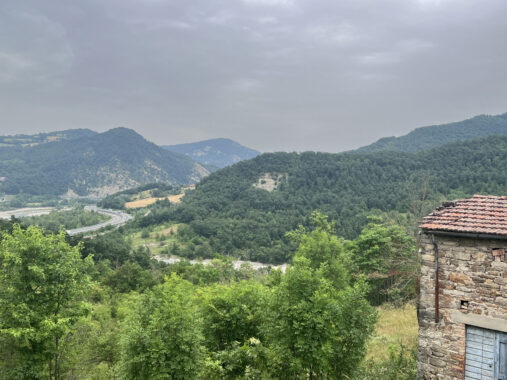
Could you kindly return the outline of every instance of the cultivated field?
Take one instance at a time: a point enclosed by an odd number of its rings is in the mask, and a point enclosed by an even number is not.
[[[175,195],[170,195],[166,197],[151,197],[143,199],[133,201],[125,203],[125,207],[128,208],[139,208],[146,207],[158,201],[159,200],[168,199],[170,202],[175,203],[179,203],[185,194],[183,191],[182,193]]]

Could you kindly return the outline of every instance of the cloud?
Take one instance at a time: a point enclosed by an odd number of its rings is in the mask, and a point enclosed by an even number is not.
[[[269,6],[286,7],[290,7],[294,6],[294,4],[295,0],[240,0],[244,3],[250,5]]]
[[[139,0],[93,0],[66,2],[51,0],[3,0],[0,4],[0,109],[2,115],[2,133],[27,133],[73,127],[85,127],[102,130],[121,125],[136,129],[150,140],[163,144],[186,142],[215,137],[229,137],[262,150],[316,150],[339,151],[364,145],[380,137],[405,133],[418,126],[461,119],[481,113],[507,112],[507,52],[502,48],[507,30],[503,15],[507,12],[505,0],[342,0],[203,0],[181,1]]]

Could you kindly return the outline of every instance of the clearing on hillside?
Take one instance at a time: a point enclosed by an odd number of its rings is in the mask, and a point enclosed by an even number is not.
[[[268,173],[263,174],[265,175],[260,176],[257,182],[252,185],[256,188],[261,189],[271,192],[277,189],[283,179],[288,180],[288,174]]]
[[[191,188],[187,188],[183,189],[182,193],[175,195],[169,195],[165,197],[151,197],[128,202],[125,203],[125,207],[130,209],[135,208],[139,208],[146,207],[160,200],[166,199],[170,201],[172,203],[179,203],[185,194],[186,190]]]

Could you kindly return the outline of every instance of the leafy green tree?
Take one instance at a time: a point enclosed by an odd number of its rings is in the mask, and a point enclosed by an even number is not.
[[[172,275],[165,283],[154,288],[152,292],[141,297],[140,301],[127,319],[122,332],[119,369],[122,376],[127,379],[192,379],[197,377],[203,367],[203,352],[201,328],[201,322],[197,308],[192,299],[193,289],[192,284],[180,278],[176,275]]]
[[[25,232],[16,224],[11,234],[5,235],[0,243],[0,369],[0,376],[9,379],[30,379],[47,378],[56,380],[60,378],[65,358],[62,348],[64,339],[71,334],[78,319],[89,312],[90,308],[86,300],[91,283],[88,273],[93,265],[91,258],[81,259],[80,248],[68,246],[63,232],[57,235],[44,235],[41,230],[35,227],[29,227]]]
[[[261,330],[265,314],[269,293],[268,289],[257,281],[241,281],[227,285],[216,285],[212,287],[203,289],[199,294],[198,301],[201,305],[201,310],[203,317],[203,327],[206,345],[213,359],[217,360],[221,367],[221,378],[228,378],[235,379],[245,375],[248,368],[257,367],[262,367],[261,355],[260,342],[264,340]]]
[[[260,338],[261,334],[260,329],[265,311],[267,299],[267,290],[261,283],[254,281],[243,281],[227,285],[216,285],[210,288],[205,289],[199,294],[204,323],[204,330],[206,338],[206,344],[210,350],[215,351],[224,349],[230,346],[235,342],[243,343],[250,338]]]
[[[332,284],[325,276],[322,269],[312,269],[310,259],[303,257],[296,257],[292,268],[288,268],[274,292],[269,308],[269,315],[266,327],[269,355],[269,365],[271,373],[277,378],[303,379],[312,378],[342,379],[353,372],[364,356],[366,339],[372,334],[376,314],[364,297],[366,290],[363,283],[337,291]]]
[[[302,225],[296,230],[287,234],[288,236],[298,247],[295,253],[295,258],[302,257],[309,259],[310,268],[317,269],[321,268],[326,278],[330,280],[337,289],[341,289],[349,284],[350,277],[348,271],[350,265],[350,261],[346,254],[343,241],[334,234],[335,228],[334,223],[329,222],[328,217],[324,214],[316,211],[311,214],[311,225],[314,229],[309,232]]]
[[[150,268],[151,260],[151,253],[149,247],[140,246],[138,247],[132,251],[131,257],[132,261],[133,261],[140,265],[143,269],[148,269]]]
[[[109,286],[119,293],[126,293],[132,291],[141,291],[154,286],[157,282],[150,270],[144,270],[138,263],[127,262],[120,267],[110,272],[103,281],[104,284]]]
[[[84,241],[82,253],[84,257],[92,255],[95,261],[109,260],[112,265],[118,267],[129,259],[132,246],[130,241],[126,240],[119,231],[115,231],[103,235],[99,235],[92,239],[87,239]]]
[[[349,243],[348,248],[358,272],[366,274],[371,287],[370,296],[372,302],[378,304],[384,301],[406,300],[415,296],[415,285],[417,266],[417,257],[415,253],[415,240],[400,226],[388,220],[376,217],[370,217],[368,225],[364,228],[358,238]]]

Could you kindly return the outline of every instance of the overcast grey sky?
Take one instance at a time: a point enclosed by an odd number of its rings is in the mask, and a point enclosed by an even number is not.
[[[102,131],[118,126],[132,128],[158,144],[173,144],[226,136],[262,151],[287,150],[341,151],[368,144],[381,137],[404,134],[419,126],[459,120],[481,113],[494,114],[507,112],[507,0],[80,0],[0,0],[0,135],[85,127]]]

